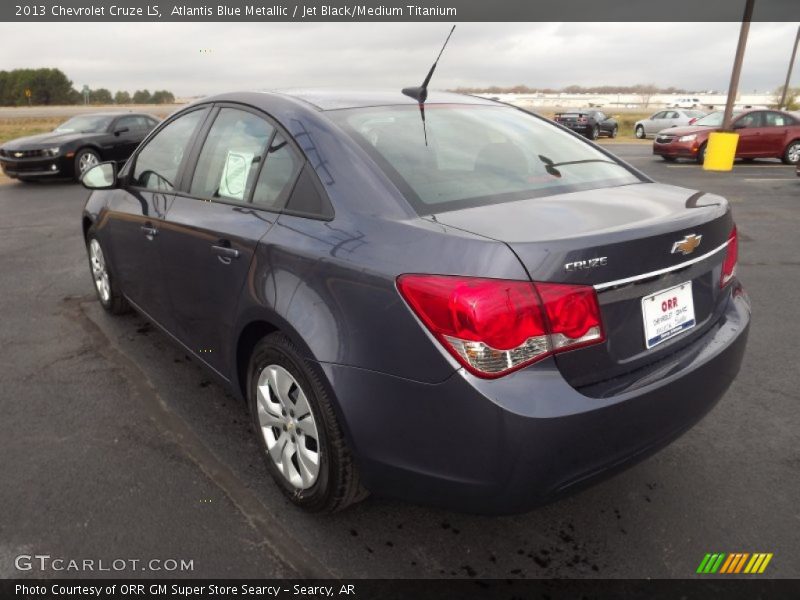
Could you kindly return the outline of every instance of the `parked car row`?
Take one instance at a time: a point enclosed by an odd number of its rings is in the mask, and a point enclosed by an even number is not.
[[[6,176],[25,182],[42,178],[69,177],[78,180],[83,172],[100,162],[113,161],[121,166],[159,121],[157,117],[144,113],[118,112],[102,112],[76,116],[66,121],[51,132],[12,140],[0,146],[0,166]]]

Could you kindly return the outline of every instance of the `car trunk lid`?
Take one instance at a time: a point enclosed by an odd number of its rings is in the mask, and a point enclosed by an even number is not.
[[[578,387],[606,380],[640,368],[677,349],[699,336],[716,321],[726,292],[719,287],[720,273],[732,221],[727,200],[718,196],[660,184],[647,183],[585,191],[440,213],[432,216],[438,222],[504,242],[515,252],[534,281],[589,285],[597,290],[606,337],[605,343],[558,354],[557,363],[568,381]],[[659,343],[647,342],[643,299],[682,284],[684,289],[649,301],[654,302],[680,297],[681,303],[691,301],[695,317],[693,327]]]

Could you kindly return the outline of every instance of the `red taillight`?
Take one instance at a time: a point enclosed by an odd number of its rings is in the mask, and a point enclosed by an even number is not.
[[[723,287],[731,281],[735,275],[738,258],[738,234],[735,224],[729,236],[729,237],[724,260],[723,262],[720,283],[720,287]]]
[[[482,377],[499,377],[554,353],[604,341],[596,293],[593,288],[586,286],[433,275],[401,275],[397,281],[398,289],[413,311],[451,354],[469,371]]]
[[[588,121],[588,119],[583,117],[581,118],[579,118],[578,121],[580,123],[587,123]]]

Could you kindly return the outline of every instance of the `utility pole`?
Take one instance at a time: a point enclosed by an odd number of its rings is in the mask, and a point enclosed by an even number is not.
[[[786,106],[785,103],[788,92],[789,85],[798,47],[798,43],[800,42],[800,26],[798,26],[797,34],[795,40],[793,49],[787,72],[786,78],[778,108],[782,109]]]
[[[754,0],[746,0],[744,13],[740,31],[734,63],[723,120],[723,131],[730,131],[733,109],[733,105],[738,91],[738,87],[743,59],[748,35],[753,12]]]

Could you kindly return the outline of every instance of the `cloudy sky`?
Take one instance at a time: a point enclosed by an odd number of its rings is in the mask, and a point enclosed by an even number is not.
[[[129,23],[0,23],[3,54],[1,69],[55,67],[62,69],[78,89],[85,84],[112,90],[169,89],[179,96],[205,95],[229,90],[319,86],[392,88],[421,83],[450,26],[443,23]],[[559,87],[571,85],[652,83],[698,90],[726,90],[739,30],[739,23],[463,23],[458,26],[436,74],[432,88],[523,84],[533,87]],[[783,82],[798,23],[752,23],[740,86],[741,92],[772,90]],[[794,85],[800,85],[800,66],[795,68]]]

